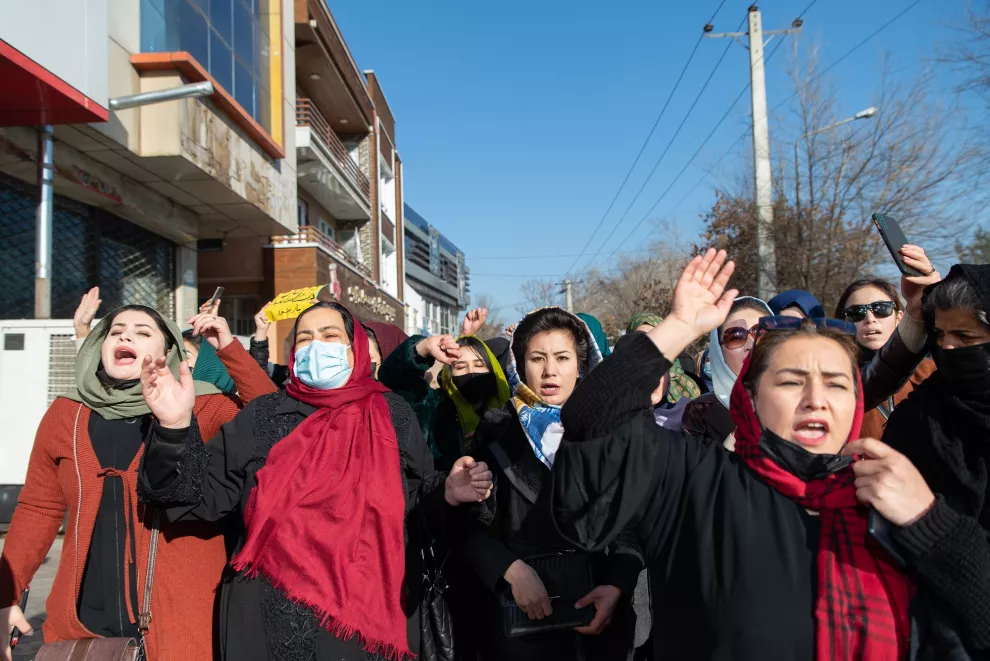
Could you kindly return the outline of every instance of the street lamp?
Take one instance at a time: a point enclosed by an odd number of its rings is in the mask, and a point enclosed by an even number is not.
[[[857,120],[868,119],[874,117],[879,111],[876,106],[871,106],[856,113],[852,116],[832,124],[807,133],[798,138],[794,144],[795,191],[796,213],[799,221],[800,219],[800,186],[799,163],[799,153],[798,149],[800,142],[804,139],[817,134],[834,129]]]

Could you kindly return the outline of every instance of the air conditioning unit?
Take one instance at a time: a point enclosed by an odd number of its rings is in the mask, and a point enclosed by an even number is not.
[[[25,478],[28,462],[38,427],[48,407],[55,398],[75,387],[75,333],[71,320],[0,320],[0,417],[4,422],[4,433],[0,435],[0,529],[5,529],[10,520]]]

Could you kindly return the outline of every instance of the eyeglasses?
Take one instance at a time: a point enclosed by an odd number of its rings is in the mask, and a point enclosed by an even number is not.
[[[741,327],[734,327],[728,328],[723,331],[721,340],[723,345],[728,349],[732,350],[739,349],[745,346],[750,336],[756,339],[759,327],[759,323],[748,329]]]
[[[896,310],[896,304],[892,301],[878,301],[868,304],[848,306],[843,312],[843,316],[849,321],[856,323],[863,321],[866,317],[867,312],[870,311],[878,318],[889,318]]]
[[[819,329],[827,329],[852,336],[856,336],[856,329],[854,325],[846,321],[836,319],[814,318],[800,318],[785,316],[772,316],[761,318],[758,324],[756,338],[758,342],[767,332],[778,330],[799,330],[803,323],[812,322]]]

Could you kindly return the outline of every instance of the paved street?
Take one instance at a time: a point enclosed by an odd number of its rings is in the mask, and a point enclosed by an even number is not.
[[[13,654],[15,660],[28,660],[33,659],[35,654],[43,643],[41,629],[46,617],[45,604],[53,583],[60,553],[62,548],[63,539],[60,535],[55,541],[44,562],[32,581],[26,614],[35,631],[35,635],[23,638]],[[4,539],[0,539],[0,552],[3,548]]]

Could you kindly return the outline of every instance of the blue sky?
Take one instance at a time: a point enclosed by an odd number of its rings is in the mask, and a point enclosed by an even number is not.
[[[667,97],[702,29],[719,3],[715,0],[668,3],[641,1],[538,0],[496,3],[446,0],[369,2],[362,0],[328,1],[360,69],[375,69],[396,118],[397,146],[404,162],[406,201],[461,248],[472,271],[471,293],[493,295],[507,320],[523,297],[518,289],[526,276],[562,276],[580,252],[608,206]],[[650,238],[668,238],[653,220],[676,221],[680,242],[689,244],[700,232],[699,214],[711,206],[719,179],[710,177],[688,196],[689,191],[713,163],[719,163],[723,184],[751,162],[748,140],[726,153],[748,125],[748,92],[697,159],[650,215],[646,215],[748,81],[748,54],[734,44],[644,192],[608,243],[603,244],[675,131],[728,42],[705,39],[630,180],[588,252],[614,251],[644,217],[646,221],[620,249],[642,249]],[[877,96],[882,52],[892,54],[897,76],[914,76],[953,35],[950,25],[961,18],[965,3],[924,0],[831,72],[844,114],[883,102]],[[802,42],[820,44],[822,62],[828,65],[914,1],[817,0],[806,14]],[[761,4],[765,30],[787,27],[811,0],[771,0]],[[767,65],[768,106],[772,107],[792,93],[785,69],[787,47]],[[750,0],[727,0],[714,22],[716,31],[735,31],[745,16]],[[949,74],[940,78],[949,90],[954,78]]]

